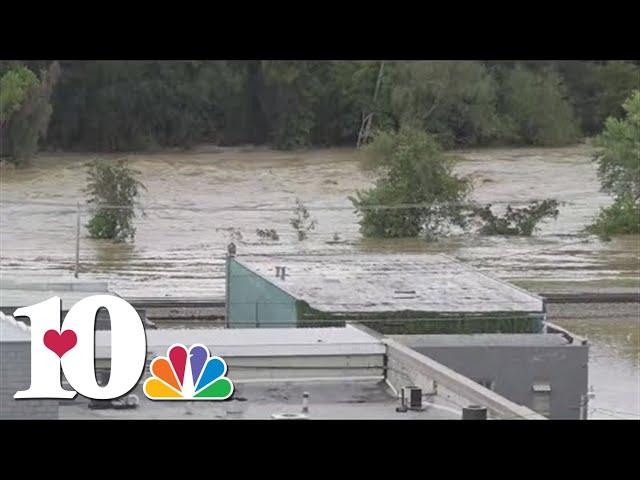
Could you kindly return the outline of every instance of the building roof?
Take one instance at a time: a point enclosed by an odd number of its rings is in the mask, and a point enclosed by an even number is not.
[[[436,396],[423,400],[423,411],[397,412],[398,400],[382,380],[311,382],[303,380],[292,382],[265,382],[256,384],[235,382],[236,392],[231,400],[222,402],[171,402],[153,401],[146,398],[139,387],[134,390],[140,401],[140,407],[130,410],[91,410],[87,408],[87,400],[79,396],[73,401],[64,402],[59,408],[60,419],[105,419],[109,418],[132,419],[254,419],[270,420],[278,416],[302,414],[302,394],[307,391],[309,411],[305,416],[310,419],[383,419],[403,420],[420,419],[461,419],[461,408],[444,397]]]
[[[329,355],[383,355],[386,349],[380,340],[354,327],[347,325],[346,327],[316,328],[288,328],[268,329],[262,328],[240,329],[213,329],[209,328],[189,329],[159,329],[146,331],[148,352],[165,355],[167,348],[175,343],[190,345],[198,343],[206,345],[212,353],[222,356],[270,356]],[[96,331],[96,353],[100,357],[107,353],[110,342],[110,332]]]
[[[0,312],[0,343],[26,342],[30,342],[30,329],[24,323],[17,321],[12,317],[4,314]]]
[[[306,301],[314,309],[329,312],[364,312],[409,311],[441,313],[472,312],[543,312],[543,302],[541,298],[512,285],[497,279],[444,255],[414,254],[359,254],[355,255],[257,256],[240,256],[235,260],[297,299]],[[284,279],[276,276],[276,267],[286,267]]]
[[[62,301],[62,309],[67,311],[77,302],[87,296],[110,293],[106,282],[79,280],[66,278],[62,281],[50,281],[36,276],[25,280],[21,279],[17,280],[4,277],[0,283],[0,307],[6,312],[41,302],[55,296],[60,297]]]

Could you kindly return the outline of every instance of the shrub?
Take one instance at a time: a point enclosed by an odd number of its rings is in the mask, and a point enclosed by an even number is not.
[[[315,219],[311,219],[309,211],[300,200],[296,197],[296,206],[293,212],[293,216],[290,220],[290,223],[296,232],[299,241],[303,241],[307,238],[310,231],[314,230],[317,223]]]
[[[360,217],[361,232],[366,237],[411,237],[423,234],[429,239],[433,239],[450,225],[462,225],[464,221],[460,207],[470,188],[469,180],[457,176],[453,173],[454,159],[444,154],[433,137],[422,131],[406,127],[395,133],[383,132],[376,134],[373,143],[367,147],[368,166],[378,172],[380,176],[372,189],[356,192],[355,196],[349,197]]]
[[[613,195],[616,199],[610,207],[601,210],[597,219],[587,230],[608,239],[612,234],[637,233],[640,229],[640,188],[640,91],[636,91],[622,104],[627,116],[622,119],[608,118],[602,133],[595,141],[600,148],[594,159],[598,164],[598,174],[601,181],[602,190]]]
[[[597,235],[605,240],[610,240],[612,235],[617,234],[640,234],[640,209],[637,202],[630,196],[618,197],[611,206],[601,209],[599,215],[593,224],[587,227],[587,231]]]
[[[99,239],[113,239],[117,241],[124,241],[135,237],[135,230],[132,221],[135,216],[135,202],[139,195],[141,189],[145,189],[144,185],[137,180],[138,171],[131,169],[125,159],[120,159],[114,163],[103,160],[96,160],[89,165],[88,176],[88,183],[85,191],[88,195],[88,203],[96,206],[95,213],[87,225],[91,237]]]
[[[479,230],[479,234],[488,235],[527,236],[531,236],[540,221],[546,218],[557,218],[559,212],[558,207],[558,202],[553,199],[546,199],[542,201],[536,201],[525,207],[518,208],[514,208],[510,205],[507,206],[505,214],[501,216],[496,216],[491,209],[491,204],[475,209],[474,213],[483,223]]]

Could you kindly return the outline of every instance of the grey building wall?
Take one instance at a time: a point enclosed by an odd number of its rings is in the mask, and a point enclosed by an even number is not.
[[[16,391],[28,389],[30,380],[30,342],[1,342],[0,347],[0,419],[58,419],[59,402],[55,400],[17,400],[12,397]]]
[[[581,395],[587,393],[588,385],[588,345],[538,346],[412,346],[415,350],[476,381],[481,381],[485,386],[490,385],[495,392],[514,402],[536,410],[537,405],[533,385],[549,383],[550,387],[550,419],[579,419]]]

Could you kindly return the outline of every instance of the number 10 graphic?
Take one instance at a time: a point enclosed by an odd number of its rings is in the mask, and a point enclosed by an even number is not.
[[[14,399],[54,398],[71,400],[78,393],[86,397],[97,400],[117,398],[129,392],[138,382],[144,369],[146,354],[146,339],[143,323],[135,309],[123,299],[112,295],[95,295],[80,300],[69,310],[61,328],[61,298],[54,297],[37,304],[17,309],[13,317],[25,316],[30,318],[31,328],[31,381],[29,389],[15,393]],[[99,386],[95,376],[95,322],[97,313],[100,308],[108,309],[111,326],[111,371],[107,385]],[[61,385],[61,367],[69,384],[75,390],[64,390]]]

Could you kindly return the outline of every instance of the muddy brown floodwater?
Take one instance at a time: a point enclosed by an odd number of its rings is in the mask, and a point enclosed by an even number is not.
[[[357,153],[347,148],[287,153],[247,148],[204,150],[187,153],[135,154],[128,156],[147,187],[141,201],[147,214],[136,221],[137,234],[134,244],[117,244],[89,239],[84,231],[81,240],[81,278],[107,280],[113,290],[126,296],[196,296],[221,297],[224,291],[224,255],[228,241],[235,240],[239,254],[360,252],[365,251],[422,252],[443,252],[535,291],[639,290],[638,236],[624,236],[607,243],[579,232],[611,198],[600,192],[590,145],[583,145],[554,149],[490,149],[458,151],[464,159],[457,168],[460,173],[473,177],[475,199],[503,209],[507,203],[518,204],[550,196],[562,202],[558,219],[547,222],[531,238],[482,237],[462,234],[430,245],[419,239],[381,241],[363,240],[358,230],[357,218],[347,197],[357,189],[371,185],[374,177],[360,168]],[[82,164],[93,155],[41,155],[29,169],[2,172],[1,185],[0,248],[3,277],[61,278],[72,274],[75,257],[76,202],[83,199],[82,189],[87,182]],[[306,241],[299,242],[289,223],[296,197],[301,199],[319,224]],[[637,318],[627,323],[603,319],[624,338],[640,328]],[[255,234],[258,228],[277,229],[279,241],[263,241]],[[639,389],[637,360],[632,368],[636,382],[625,381],[621,389]],[[613,356],[604,360],[613,367],[628,360]],[[581,333],[581,324],[575,324],[576,333]],[[83,211],[83,224],[89,212]]]

